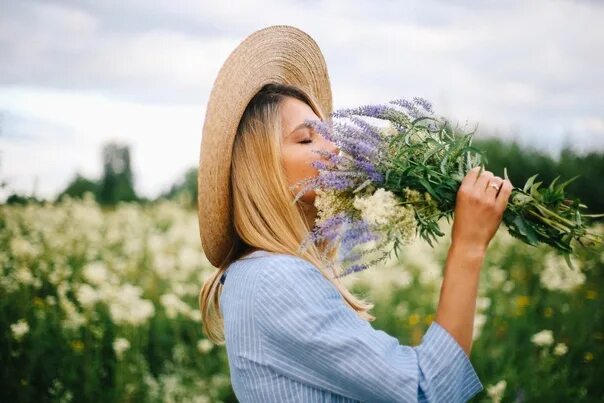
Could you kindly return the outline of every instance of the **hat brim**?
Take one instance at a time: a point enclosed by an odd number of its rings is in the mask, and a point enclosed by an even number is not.
[[[267,83],[279,83],[293,85],[303,90],[313,98],[326,117],[332,113],[332,93],[327,67],[322,53],[316,42],[305,32],[295,27],[286,25],[275,25],[256,31],[243,40],[229,56],[221,68],[215,81],[208,100],[202,135],[198,175],[198,214],[201,242],[206,257],[216,268],[224,263],[233,246],[235,236],[232,219],[230,172],[232,148],[238,124],[249,101]]]

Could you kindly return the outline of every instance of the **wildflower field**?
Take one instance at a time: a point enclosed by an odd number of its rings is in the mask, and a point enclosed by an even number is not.
[[[158,402],[237,402],[230,385],[225,346],[214,346],[202,333],[197,298],[202,282],[214,270],[201,251],[196,211],[186,207],[186,201],[160,201],[147,205],[123,203],[112,209],[103,209],[89,195],[83,200],[66,199],[59,204],[14,206],[0,205],[0,322],[1,402],[87,401]],[[585,249],[577,247],[576,272],[568,268],[564,259],[545,247],[531,247],[509,236],[503,225],[492,242],[483,265],[475,325],[475,338],[471,359],[486,389],[471,401],[578,402],[604,401],[604,247]],[[422,240],[407,247],[402,255],[378,267],[344,277],[353,291],[375,301],[373,326],[395,336],[403,343],[417,345],[434,317],[449,240],[450,224],[445,221],[440,228],[447,234],[434,250]],[[598,224],[591,231],[602,234],[604,225]]]

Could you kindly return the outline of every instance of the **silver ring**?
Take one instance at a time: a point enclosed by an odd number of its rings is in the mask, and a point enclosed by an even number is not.
[[[489,182],[489,186],[490,186],[496,189],[497,190],[499,190],[499,185],[491,182],[490,184]]]

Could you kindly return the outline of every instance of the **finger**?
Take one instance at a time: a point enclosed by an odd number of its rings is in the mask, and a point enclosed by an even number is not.
[[[491,195],[497,195],[498,192],[503,181],[503,179],[497,176],[493,176],[489,181],[484,191]]]
[[[484,193],[489,182],[493,177],[493,173],[487,170],[485,170],[478,178],[474,186],[479,193]]]
[[[513,187],[510,181],[506,179],[503,182],[501,186],[498,194],[495,201],[498,211],[502,211],[506,208],[510,195],[512,191]]]
[[[462,181],[461,186],[462,187],[466,188],[471,189],[475,183],[478,176],[478,173],[481,168],[481,166],[476,166],[469,170],[466,174]]]

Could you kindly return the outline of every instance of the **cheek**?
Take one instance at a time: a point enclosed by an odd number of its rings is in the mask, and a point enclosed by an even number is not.
[[[292,150],[291,152],[284,154],[284,168],[289,179],[294,182],[306,178],[318,176],[319,170],[311,165],[313,161],[317,160],[317,156],[313,153],[305,150]]]
[[[316,177],[319,173],[318,169],[309,164],[316,159],[316,154],[305,150],[289,150],[283,153],[282,158],[284,168],[288,183],[291,186],[305,179]],[[308,190],[301,198],[302,201],[309,204],[314,204],[315,197],[316,195],[314,190]],[[299,185],[293,190],[294,194],[300,191],[301,187]]]

